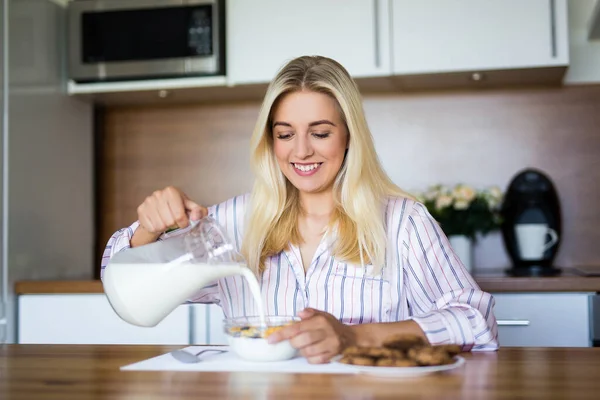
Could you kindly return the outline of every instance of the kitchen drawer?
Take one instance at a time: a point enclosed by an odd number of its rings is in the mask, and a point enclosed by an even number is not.
[[[18,343],[27,344],[140,344],[177,345],[189,343],[189,309],[187,305],[180,306],[154,327],[140,327],[132,325],[124,321],[115,313],[104,294],[38,294],[19,296],[18,305],[19,309],[18,324]]]
[[[591,347],[590,330],[590,308],[589,301],[593,293],[521,293],[517,294],[495,293],[494,297],[496,301],[495,312],[499,327],[499,338],[500,346],[510,347],[514,346],[543,347]]]

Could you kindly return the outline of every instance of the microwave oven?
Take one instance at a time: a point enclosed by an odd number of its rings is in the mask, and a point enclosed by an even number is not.
[[[180,77],[225,75],[225,13],[224,0],[79,0],[70,2],[68,10],[69,78],[77,83],[108,81],[175,78]]]

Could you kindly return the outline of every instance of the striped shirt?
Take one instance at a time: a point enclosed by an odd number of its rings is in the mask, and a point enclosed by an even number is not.
[[[423,204],[404,198],[390,198],[385,212],[387,236],[386,264],[380,272],[372,274],[372,264],[363,267],[338,260],[330,252],[331,238],[326,235],[319,245],[309,268],[305,273],[298,247],[293,245],[280,253],[267,259],[264,272],[259,279],[262,298],[267,315],[295,315],[304,308],[309,307],[329,312],[345,324],[391,322],[412,319],[421,327],[432,344],[460,344],[464,350],[494,350],[498,349],[497,324],[493,311],[494,297],[480,289],[453,251],[447,238]],[[196,303],[212,303],[220,305],[226,317],[257,315],[257,308],[245,279],[239,275],[223,278],[200,290],[189,302]],[[209,213],[224,228],[237,249],[241,247],[245,210],[249,197],[245,195],[235,197],[219,204],[209,207]],[[102,259],[102,270],[113,255],[130,247],[130,240],[140,223],[136,221],[130,226],[117,231],[109,240]],[[177,232],[162,235],[161,240]]]

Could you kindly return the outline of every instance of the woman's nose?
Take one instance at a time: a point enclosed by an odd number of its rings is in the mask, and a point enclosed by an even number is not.
[[[295,145],[295,156],[299,158],[306,158],[312,155],[313,154],[313,150],[309,139],[300,135],[297,138]]]

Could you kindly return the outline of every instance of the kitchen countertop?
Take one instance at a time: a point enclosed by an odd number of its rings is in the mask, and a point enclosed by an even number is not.
[[[583,276],[570,269],[564,269],[560,276],[554,277],[514,277],[508,276],[501,270],[491,270],[474,274],[475,279],[483,291],[496,293],[503,292],[600,292],[600,276]],[[56,281],[20,281],[15,283],[15,293],[20,295],[29,294],[54,294],[103,293],[102,282],[98,280],[80,281],[58,280]]]
[[[166,353],[182,346],[61,345],[2,345],[0,349],[0,399],[95,399],[99,398],[188,399],[242,398],[285,399],[307,398],[315,400],[344,398],[377,399],[415,398],[424,399],[457,398],[498,399],[596,399],[600,390],[600,348],[502,348],[496,352],[477,352],[460,354],[467,360],[463,367],[446,373],[406,379],[385,379],[363,376],[328,374],[237,373],[233,372],[206,373],[162,371],[120,371],[119,367]]]

